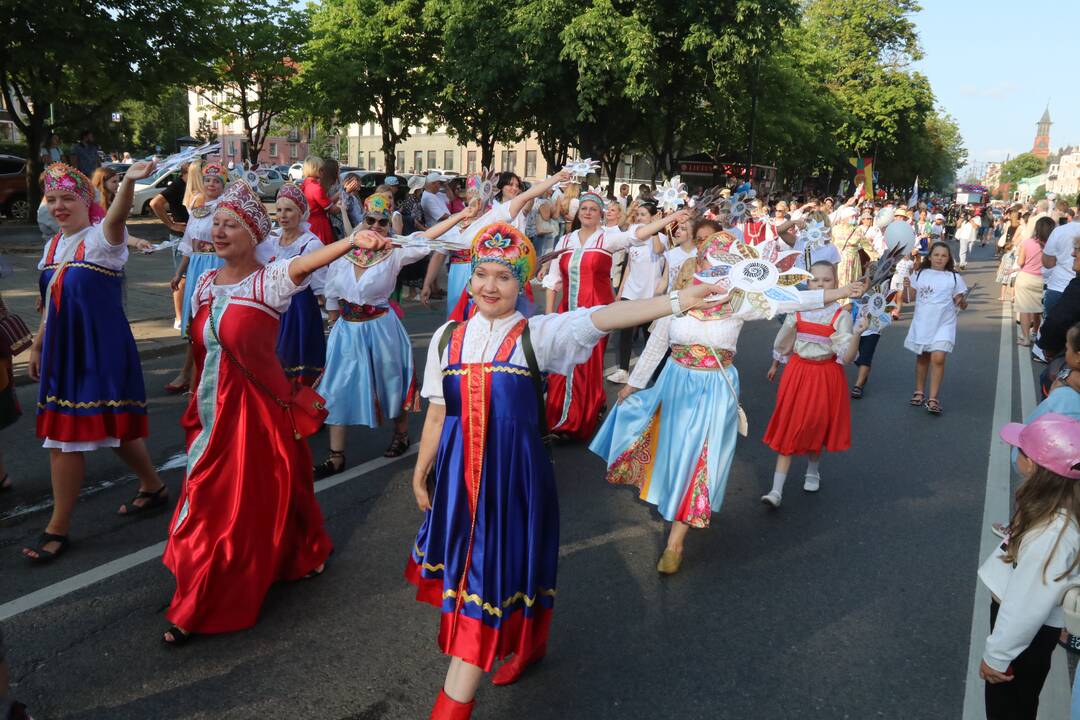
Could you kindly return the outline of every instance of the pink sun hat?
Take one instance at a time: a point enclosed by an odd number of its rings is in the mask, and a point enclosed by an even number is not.
[[[1069,479],[1080,480],[1080,422],[1062,414],[1054,413],[1046,413],[1028,424],[1018,423],[1009,423],[1002,427],[999,434],[1005,442],[1020,449],[1023,453],[1038,465]]]

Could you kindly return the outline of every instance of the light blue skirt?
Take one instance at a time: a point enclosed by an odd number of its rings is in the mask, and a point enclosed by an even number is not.
[[[685,522],[695,527],[708,527],[711,513],[721,508],[736,444],[738,420],[737,401],[720,373],[726,371],[737,393],[739,388],[738,373],[734,366],[721,370],[690,369],[669,358],[654,386],[637,392],[613,407],[590,445],[590,450],[604,459],[608,464],[607,478],[610,483],[632,485],[638,488],[640,498],[655,506],[665,520]]]
[[[327,343],[325,372],[316,390],[325,398],[328,412],[327,425],[360,425],[376,428],[385,420],[399,417],[405,411],[419,411],[419,389],[415,378],[411,341],[396,314],[392,310],[379,317],[363,322],[338,321],[334,324]]]
[[[447,317],[449,317],[465,291],[471,274],[471,264],[467,262],[461,263],[450,263],[447,276]]]
[[[194,252],[190,255],[183,295],[181,331],[183,337],[188,337],[187,328],[192,319],[191,300],[199,279],[204,272],[221,267],[225,262],[214,253],[202,253]]]

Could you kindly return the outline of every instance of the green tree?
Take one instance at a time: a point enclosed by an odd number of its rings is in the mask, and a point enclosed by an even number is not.
[[[209,59],[196,79],[201,100],[215,111],[217,118],[228,122],[241,120],[247,142],[248,162],[255,166],[274,119],[294,107],[298,95],[296,79],[308,33],[308,21],[304,14],[295,10],[290,0],[270,0],[258,4],[242,0],[221,0],[214,9],[215,20],[211,23],[212,39],[201,51],[204,60]]]
[[[196,132],[194,136],[197,141],[201,144],[211,143],[217,140],[217,133],[213,125],[207,117],[203,116],[199,118]]]
[[[176,87],[167,90],[158,97],[151,100],[127,100],[120,104],[123,145],[127,149],[150,152],[160,146],[165,154],[179,151],[175,140],[188,134],[188,100],[186,88]]]
[[[431,64],[437,49],[435,34],[422,25],[424,0],[326,0],[315,10],[311,20],[312,35],[307,47],[302,79],[304,104],[310,107],[313,115],[341,124],[374,122],[380,127],[386,172],[396,172],[396,146],[410,136],[410,128],[421,125],[433,101],[436,74]]]
[[[27,190],[32,204],[41,197],[36,179],[43,168],[38,154],[50,127],[75,130],[103,111],[116,109],[124,99],[145,100],[155,98],[166,86],[190,76],[204,52],[205,18],[213,13],[207,0],[161,0],[151,3],[138,0],[114,0],[105,4],[88,0],[73,0],[44,7],[33,2],[0,2],[0,27],[5,27],[5,40],[0,45],[0,90],[3,107],[25,138],[28,163]]]
[[[1000,183],[1011,185],[1024,178],[1040,174],[1047,169],[1046,161],[1029,152],[1021,154],[1005,162],[1002,166],[1000,176]]]
[[[497,142],[509,143],[520,139],[525,118],[518,94],[523,84],[522,53],[515,34],[510,29],[513,24],[513,4],[497,0],[443,0],[425,7],[425,20],[436,35],[439,48],[434,66],[437,70],[435,78],[438,88],[432,120],[446,126],[450,134],[463,143],[474,142],[480,147],[482,167],[494,168],[494,147]]]

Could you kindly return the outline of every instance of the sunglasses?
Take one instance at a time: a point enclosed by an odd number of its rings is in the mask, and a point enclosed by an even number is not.
[[[385,227],[389,225],[389,220],[385,218],[375,218],[367,215],[364,219],[365,223],[369,226],[377,225],[381,227]]]

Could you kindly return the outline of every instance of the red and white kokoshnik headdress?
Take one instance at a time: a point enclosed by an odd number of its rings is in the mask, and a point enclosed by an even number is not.
[[[227,189],[217,207],[216,213],[224,213],[230,215],[241,223],[256,243],[262,242],[270,232],[271,225],[269,215],[261,201],[247,183],[243,181],[237,181]]]

